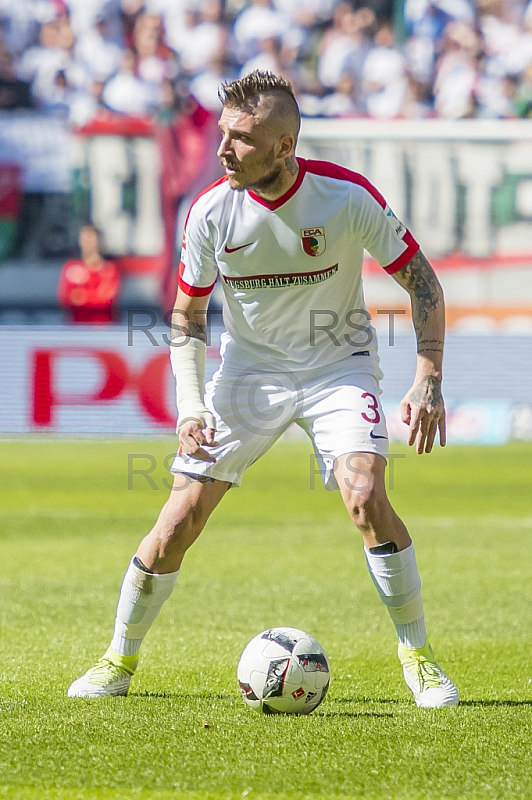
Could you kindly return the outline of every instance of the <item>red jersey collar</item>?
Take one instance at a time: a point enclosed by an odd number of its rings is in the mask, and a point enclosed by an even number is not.
[[[297,191],[300,187],[306,173],[306,164],[304,159],[296,158],[299,166],[299,172],[293,185],[280,197],[273,201],[269,201],[261,197],[249,189],[248,193],[255,201],[271,210],[276,210],[290,199]]]

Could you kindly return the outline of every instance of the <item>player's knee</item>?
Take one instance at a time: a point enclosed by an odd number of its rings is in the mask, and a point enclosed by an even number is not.
[[[383,507],[387,497],[373,484],[364,487],[355,488],[350,491],[346,500],[346,506],[354,522],[360,530],[364,530],[375,527],[378,524],[383,512]]]

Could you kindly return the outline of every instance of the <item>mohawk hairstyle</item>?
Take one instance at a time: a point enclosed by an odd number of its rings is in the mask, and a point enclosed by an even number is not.
[[[260,95],[272,95],[275,100],[275,113],[288,120],[296,143],[297,141],[301,123],[301,116],[291,83],[284,78],[267,71],[255,70],[242,78],[221,84],[218,94],[224,107],[235,108],[253,112],[259,102]]]
[[[293,102],[297,105],[292,86],[289,81],[268,71],[256,70],[239,79],[223,83],[218,92],[219,97],[223,105],[234,107],[244,107],[250,105],[261,94],[273,92],[281,92],[291,97]]]

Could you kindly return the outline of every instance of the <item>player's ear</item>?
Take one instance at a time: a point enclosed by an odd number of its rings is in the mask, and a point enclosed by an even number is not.
[[[279,149],[278,156],[283,159],[293,154],[295,142],[294,137],[290,134],[285,134],[281,139],[279,145]]]

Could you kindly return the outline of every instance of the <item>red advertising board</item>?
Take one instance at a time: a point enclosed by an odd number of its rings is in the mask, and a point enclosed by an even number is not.
[[[38,339],[29,328],[5,328],[1,331],[2,399],[0,406],[0,431],[12,433],[43,432],[81,434],[123,434],[134,435],[172,432],[175,427],[176,414],[174,377],[171,372],[166,330],[150,331],[150,338],[142,331],[128,332],[126,328],[97,329],[80,327],[40,329]],[[219,363],[218,347],[208,347],[207,373],[209,378]]]

